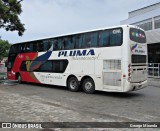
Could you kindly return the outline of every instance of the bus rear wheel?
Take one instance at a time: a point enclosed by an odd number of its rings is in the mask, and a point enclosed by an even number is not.
[[[95,91],[95,86],[94,81],[90,78],[86,78],[85,80],[84,78],[83,85],[83,89],[85,93],[89,94],[93,94]]]
[[[69,77],[68,84],[67,85],[70,91],[77,92],[79,89],[79,83],[77,79],[78,78],[72,77],[70,79]]]

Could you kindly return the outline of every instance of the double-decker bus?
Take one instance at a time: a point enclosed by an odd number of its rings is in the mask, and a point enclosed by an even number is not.
[[[52,85],[65,86],[69,88],[69,90],[76,92],[82,88],[86,93],[92,93],[96,90],[111,92],[127,92],[136,90],[141,89],[147,86],[147,48],[145,32],[137,26],[127,25],[122,25],[108,28],[76,33],[48,38],[25,42],[12,45],[10,49],[8,60],[8,70],[7,75],[9,80],[18,80],[20,84],[22,82],[26,82],[46,84]]]

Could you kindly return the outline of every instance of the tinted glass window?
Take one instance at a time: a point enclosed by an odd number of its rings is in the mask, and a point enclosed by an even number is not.
[[[133,41],[140,43],[146,43],[146,37],[144,31],[138,29],[132,28],[130,30],[130,39]]]
[[[39,70],[41,71],[45,71],[44,72],[46,71],[47,72],[52,72],[53,71],[52,66],[52,61],[46,61],[45,63],[41,65]]]
[[[108,30],[104,30],[99,32],[99,47],[103,47],[114,46],[121,46],[123,41],[123,32],[121,28],[116,28],[114,29]]]
[[[13,65],[16,58],[17,54],[9,54],[7,68],[7,70],[10,71]]]
[[[58,73],[63,73],[66,69],[68,64],[68,60],[56,60],[51,62],[53,62],[53,72]]]
[[[41,52],[45,51],[44,44],[46,44],[42,42],[44,41],[38,41],[38,51]]]
[[[86,38],[85,36],[86,42],[85,47],[97,47],[97,39],[98,35],[97,32],[93,32],[95,33],[86,33]]]
[[[65,72],[66,69],[68,64],[68,60],[61,60],[59,64],[59,68],[60,66],[59,71],[61,73]]]
[[[100,31],[99,34],[99,46],[101,47],[105,46],[109,46],[109,31],[105,30],[106,31]]]
[[[30,45],[29,49],[30,47],[30,52],[33,52],[33,43],[30,42],[29,45]]]
[[[123,39],[122,35],[123,37],[122,29],[114,29],[110,31],[110,46],[118,46],[122,45],[122,37]]]
[[[10,54],[12,54],[16,53],[16,54],[21,52],[20,49],[20,44],[15,44],[17,45],[12,45],[10,49]]]
[[[57,73],[61,73],[65,72],[66,69],[68,64],[68,60],[52,60],[44,62],[42,61],[36,61],[38,65],[38,63],[44,63],[38,67],[40,68],[34,69],[34,72],[50,72]],[[27,63],[28,61],[24,61],[21,63],[20,70],[23,71],[27,71]],[[31,61],[29,61],[29,63],[33,62]]]
[[[33,52],[38,52],[39,48],[38,42],[36,41],[34,42],[33,43]]]
[[[59,65],[60,61],[53,61],[53,70],[56,74],[57,73],[60,71],[60,63]]]
[[[132,63],[146,63],[146,55],[132,55],[132,57],[131,60],[132,58]]]
[[[77,35],[75,37],[75,48],[78,48],[76,49],[80,48],[80,43],[79,45],[80,39],[79,41],[80,37],[81,36]]]
[[[58,38],[58,45],[60,48],[61,51],[62,49],[62,38],[60,38],[62,37]]]
[[[71,36],[69,37],[69,41],[70,45],[69,43],[71,49],[75,49],[76,45],[75,44],[75,36]]]
[[[76,44],[72,42],[74,42],[74,37],[72,36],[68,36],[63,38],[62,39],[62,49],[66,50],[70,49],[74,49],[75,46],[73,45]]]
[[[33,52],[33,44],[31,43],[25,43],[24,46],[23,50],[24,54],[26,52]]]
[[[21,44],[19,44],[19,53],[23,53],[24,52],[25,44],[23,43]]]
[[[80,34],[79,37],[79,48],[85,48],[85,34]]]
[[[21,53],[28,52],[43,52],[49,50],[53,44],[53,50],[69,50],[82,48],[99,47],[118,46],[122,45],[123,39],[123,33],[122,28],[114,28],[116,29],[111,29],[99,31],[91,32],[80,34],[73,35],[61,37],[48,39],[35,41],[34,42],[30,42],[19,44],[18,44],[16,48],[12,46],[10,52],[17,52]],[[17,50],[19,51],[16,51]]]
[[[42,41],[43,45],[43,49],[44,47],[43,51],[46,51],[50,49],[50,40],[44,40]]]
[[[58,43],[58,39],[54,39],[52,40],[51,41],[51,46],[53,43],[53,50],[60,50],[60,45]]]
[[[10,53],[14,53],[15,51],[15,46],[11,46],[10,49]]]

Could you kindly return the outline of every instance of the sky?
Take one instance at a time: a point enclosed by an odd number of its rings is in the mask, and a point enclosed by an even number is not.
[[[5,31],[4,29],[0,29],[0,33],[1,39],[6,40],[13,44],[16,43],[38,39],[52,37],[65,34],[84,31],[113,26],[120,25],[120,21],[124,20],[128,18],[128,12],[141,8],[160,2],[160,0],[23,0],[21,3],[23,11],[20,16],[21,22],[25,24],[26,31],[25,31],[23,36],[18,36],[18,33],[16,31],[14,32]]]

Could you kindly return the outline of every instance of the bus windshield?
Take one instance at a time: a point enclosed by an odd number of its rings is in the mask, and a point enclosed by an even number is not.
[[[134,28],[130,28],[130,40],[131,40],[138,43],[146,43],[146,37],[144,31]]]

